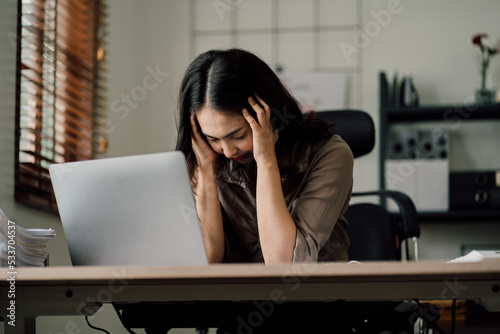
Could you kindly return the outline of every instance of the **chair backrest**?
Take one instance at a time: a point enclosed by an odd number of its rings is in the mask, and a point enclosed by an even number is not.
[[[330,124],[335,124],[334,129],[334,133],[339,134],[342,138],[350,147],[354,157],[359,157],[371,152],[375,144],[375,129],[373,121],[370,115],[363,111],[357,110],[333,110],[331,111],[320,111],[316,112],[317,117],[325,121]]]

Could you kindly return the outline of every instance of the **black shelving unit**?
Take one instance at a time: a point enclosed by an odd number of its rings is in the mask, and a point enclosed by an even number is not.
[[[496,210],[454,210],[446,212],[418,212],[418,216],[420,221],[438,221],[442,222],[465,221],[481,221],[500,220],[500,210]]]
[[[433,121],[451,122],[462,121],[500,119],[500,104],[488,106],[467,105],[445,106],[428,106],[416,108],[399,108],[391,107],[385,108],[385,115],[387,122],[393,123],[404,122]]]
[[[391,126],[397,124],[421,122],[447,122],[451,124],[458,122],[494,120],[500,120],[500,104],[487,105],[483,106],[475,105],[443,105],[412,107],[399,107],[394,105],[389,97],[389,85],[385,73],[380,72],[380,121],[379,128],[380,171],[379,180],[381,189],[385,189],[385,163],[387,156],[387,139]],[[493,209],[469,210],[451,210],[447,212],[418,212],[420,221],[443,221],[492,220],[500,221],[500,208]]]

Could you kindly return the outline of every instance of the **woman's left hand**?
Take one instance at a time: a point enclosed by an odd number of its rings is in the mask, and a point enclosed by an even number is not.
[[[250,115],[246,109],[243,109],[243,115],[250,126],[252,130],[253,140],[253,155],[258,166],[267,162],[276,162],[276,156],[275,145],[278,139],[278,130],[273,130],[271,122],[271,109],[258,95],[256,97],[259,103],[253,98],[249,96],[248,101],[250,105],[256,113],[257,117],[257,121]]]

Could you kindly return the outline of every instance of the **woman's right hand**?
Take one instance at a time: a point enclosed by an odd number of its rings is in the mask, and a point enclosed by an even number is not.
[[[221,211],[216,182],[216,170],[215,168],[218,155],[205,140],[200,132],[196,123],[195,115],[191,115],[192,139],[193,150],[196,156],[198,166],[195,170],[194,180],[192,180],[193,191],[195,199],[196,209],[200,223],[202,233],[208,259],[210,263],[219,263],[223,261],[224,253],[224,235]]]
[[[200,132],[196,123],[196,117],[193,113],[190,118],[192,131],[192,142],[193,148],[200,168],[210,167],[214,168],[217,161],[218,155],[205,140]]]

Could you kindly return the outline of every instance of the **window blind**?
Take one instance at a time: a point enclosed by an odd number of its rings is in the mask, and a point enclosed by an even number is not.
[[[91,159],[106,149],[106,135],[105,131],[106,113],[106,75],[105,55],[106,37],[106,17],[107,7],[106,0],[18,0],[16,117],[15,199],[19,202],[42,209],[53,211],[57,209],[47,168],[53,163],[57,163]]]

